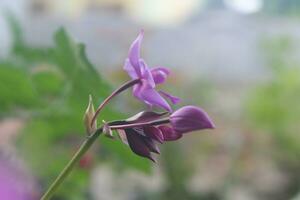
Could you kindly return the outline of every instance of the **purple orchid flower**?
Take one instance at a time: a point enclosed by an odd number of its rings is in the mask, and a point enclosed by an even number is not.
[[[139,79],[140,81],[139,83],[133,86],[133,95],[140,100],[146,103],[149,107],[157,106],[162,108],[170,112],[172,111],[171,107],[167,102],[161,95],[168,99],[174,104],[179,103],[180,99],[162,91],[159,92],[155,90],[155,85],[164,83],[167,77],[170,73],[170,71],[163,67],[157,67],[150,69],[142,58],[140,58],[140,51],[141,43],[143,38],[144,32],[142,29],[137,38],[135,39],[130,48],[128,58],[125,60],[124,69],[129,75],[133,79]]]
[[[155,162],[155,161],[151,153],[160,153],[157,143],[162,143],[166,141],[172,141],[177,140],[187,133],[194,131],[206,129],[213,129],[215,126],[210,118],[206,112],[202,109],[198,107],[194,106],[185,106],[172,113],[172,114],[166,117],[163,117],[168,114],[167,112],[163,113],[149,112],[142,112],[122,122],[117,122],[115,126],[115,124],[110,124],[110,128],[113,130],[117,130],[120,138],[123,142],[129,146],[133,152],[140,156],[145,157]]]

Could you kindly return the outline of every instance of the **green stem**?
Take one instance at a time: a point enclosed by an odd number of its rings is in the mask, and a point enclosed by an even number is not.
[[[91,146],[94,142],[99,136],[102,132],[102,128],[100,128],[96,131],[84,141],[78,150],[72,158],[59,175],[44,194],[41,198],[41,200],[47,200],[51,198],[54,194],[58,188],[70,173],[74,167],[85,153]]]

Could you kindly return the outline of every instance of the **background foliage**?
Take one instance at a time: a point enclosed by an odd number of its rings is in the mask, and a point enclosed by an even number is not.
[[[34,47],[27,44],[23,41],[20,28],[13,17],[8,17],[14,39],[14,44],[9,59],[0,61],[0,115],[19,117],[26,121],[26,126],[20,139],[18,145],[25,159],[30,163],[35,175],[39,178],[43,189],[52,181],[67,162],[85,136],[85,131],[82,120],[88,100],[88,94],[92,95],[97,106],[109,93],[112,89],[107,82],[99,74],[88,60],[85,53],[84,44],[77,44],[63,29],[59,29],[54,35],[54,47]],[[149,171],[149,163],[131,153],[128,147],[122,144],[118,140],[114,141],[100,137],[101,144],[96,146],[93,152],[88,154],[84,159],[88,162],[106,161],[108,157],[117,169],[123,169],[129,166],[145,171]],[[88,185],[88,171],[90,164],[83,161],[64,185],[57,195],[56,199],[85,199]],[[109,107],[103,111],[102,115],[105,120],[117,119],[123,116]]]

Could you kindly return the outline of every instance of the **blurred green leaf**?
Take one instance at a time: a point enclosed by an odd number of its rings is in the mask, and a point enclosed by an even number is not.
[[[287,52],[291,52],[292,47],[291,42],[288,38],[284,37],[276,40],[268,40],[265,53],[270,61],[271,68],[273,73],[272,79],[267,82],[257,86],[250,96],[247,105],[247,109],[249,117],[256,126],[262,128],[268,132],[272,133],[280,152],[282,152],[285,157],[291,161],[299,161],[300,151],[300,137],[298,133],[300,126],[299,122],[300,116],[300,109],[299,105],[300,99],[300,73],[299,64],[291,63]]]
[[[0,63],[0,113],[2,114],[9,109],[13,109],[17,107],[22,107],[26,106],[27,108],[34,106],[37,100],[37,94],[34,87],[29,74],[25,70],[21,69],[10,63]]]
[[[36,88],[39,93],[44,96],[58,96],[61,91],[61,87],[64,83],[64,79],[61,75],[57,73],[52,71],[51,71],[44,70],[36,72],[33,76],[32,74],[32,81],[33,81]]]

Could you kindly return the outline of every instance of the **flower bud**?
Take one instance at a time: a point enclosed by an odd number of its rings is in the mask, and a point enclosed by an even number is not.
[[[182,137],[182,133],[177,132],[171,127],[164,125],[162,125],[158,127],[160,131],[161,131],[163,135],[164,141],[172,141],[180,139]]]
[[[207,129],[211,129],[215,127],[212,121],[206,112],[202,109],[198,107],[194,106],[185,106],[172,113],[170,117],[170,121],[173,129],[178,133],[185,133],[198,130]]]
[[[152,140],[151,142],[151,139],[141,135],[138,133],[133,129],[126,129],[125,131],[129,146],[134,153],[140,156],[145,157],[153,161],[154,162],[156,162],[152,155],[151,156],[151,152],[159,153],[159,149],[158,148]]]
[[[84,122],[86,129],[87,134],[89,135],[95,131],[96,131],[97,127],[97,121],[94,122],[93,125],[91,125],[92,119],[95,113],[94,107],[93,104],[92,96],[90,94],[89,97],[89,101],[86,111],[84,115]]]

